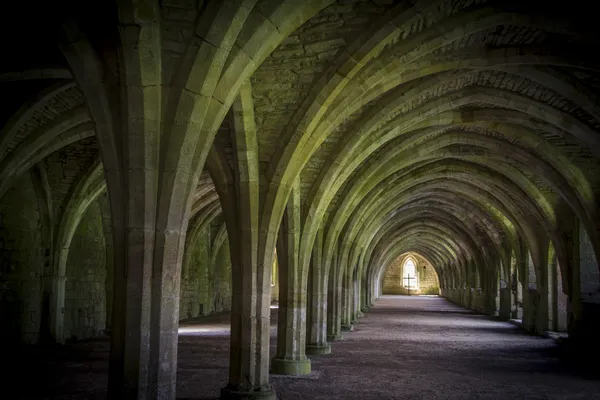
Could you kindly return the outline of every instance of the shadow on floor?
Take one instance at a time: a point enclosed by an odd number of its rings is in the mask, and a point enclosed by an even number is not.
[[[467,399],[517,399],[540,398],[600,399],[600,384],[596,358],[578,359],[567,342],[560,345],[552,340],[531,335],[508,323],[461,309],[440,298],[414,299],[382,298],[359,324],[357,331],[344,333],[345,340],[332,343],[333,354],[312,358],[313,370],[318,372],[316,379],[290,379],[275,377],[271,379],[280,399]],[[3,393],[15,389],[19,399],[106,399],[109,342],[105,339],[58,346],[8,347],[3,354],[3,365],[10,367],[2,376]],[[180,400],[202,400],[217,399],[219,391],[227,382],[229,353],[229,336],[216,331],[211,334],[210,327],[228,328],[228,314],[220,314],[183,322],[182,327],[207,331],[203,335],[181,334],[179,342],[178,378],[178,395]],[[275,345],[275,337],[271,337],[271,351]],[[276,317],[277,308],[271,313]]]

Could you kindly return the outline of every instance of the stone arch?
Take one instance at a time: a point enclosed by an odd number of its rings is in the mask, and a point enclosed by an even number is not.
[[[328,352],[326,333],[338,338],[340,317],[347,326],[378,296],[382,269],[402,251],[422,254],[437,269],[442,295],[480,311],[506,311],[506,291],[514,280],[537,285],[522,292],[527,327],[539,330],[547,305],[534,304],[538,295],[543,301],[559,269],[572,306],[571,333],[576,337],[581,327],[576,326],[596,299],[600,245],[598,193],[600,107],[596,96],[598,65],[593,58],[594,32],[550,5],[540,11],[525,3],[428,1],[337,4],[330,0],[214,2],[179,4],[177,15],[187,20],[174,27],[168,4],[146,0],[91,4],[92,10],[67,13],[79,22],[60,21],[61,50],[69,67],[31,65],[22,71],[0,73],[0,82],[48,78],[59,79],[12,116],[0,134],[0,195],[15,177],[64,144],[95,133],[99,141],[114,225],[117,294],[132,294],[119,310],[114,331],[109,397],[120,397],[122,389],[131,387],[135,397],[175,395],[176,332],[178,287],[196,235],[211,222],[210,259],[228,249],[235,271],[230,377],[223,398],[240,390],[273,397],[268,378],[268,308],[274,249],[280,241],[282,301],[275,370],[308,372],[307,352]],[[33,111],[41,109],[51,94],[74,86],[83,90],[85,101],[18,143],[10,144]],[[67,242],[71,224],[68,217],[59,242]],[[87,26],[100,10],[102,22]],[[205,166],[215,184],[206,186]],[[333,11],[337,23],[324,24]],[[307,301],[317,309],[305,314]],[[517,302],[509,290],[509,308]],[[67,211],[78,216],[79,204]],[[500,306],[490,300],[500,293]]]
[[[383,279],[382,294],[439,294],[439,282],[438,275],[431,263],[427,258],[417,253],[409,252],[396,257],[382,268],[386,271]],[[404,281],[406,273],[405,268],[409,261],[413,263],[416,276],[415,277],[419,280],[419,284],[407,293],[406,285]],[[396,269],[396,275],[400,272],[400,276],[394,276],[390,279],[390,270]],[[394,278],[399,278],[399,284]],[[393,254],[397,253],[394,250]]]
[[[63,312],[65,301],[66,267],[71,243],[74,234],[85,212],[91,203],[97,199],[99,195],[103,193],[106,188],[102,171],[102,164],[97,159],[89,168],[72,190],[63,213],[59,218],[59,223],[54,242],[55,249],[51,297],[51,334],[54,340],[59,343],[64,343],[64,317]]]

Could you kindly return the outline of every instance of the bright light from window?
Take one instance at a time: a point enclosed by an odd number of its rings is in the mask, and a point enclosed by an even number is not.
[[[418,281],[416,273],[416,267],[412,259],[410,258],[404,263],[403,270],[403,286],[410,290],[418,290]]]

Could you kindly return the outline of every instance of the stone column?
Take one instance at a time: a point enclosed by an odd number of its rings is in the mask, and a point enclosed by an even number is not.
[[[361,288],[361,296],[360,303],[361,307],[360,309],[362,313],[364,313],[368,312],[370,308],[369,295],[369,283],[367,278],[363,278]]]
[[[100,208],[103,224],[103,229],[106,246],[106,261],[105,263],[107,272],[105,289],[106,295],[106,331],[110,334],[112,327],[113,294],[114,274],[114,259],[113,238],[110,205],[107,194],[105,193],[99,197]]]
[[[276,395],[269,382],[271,276],[274,250],[273,233],[265,226],[259,225],[260,205],[260,191],[258,167],[258,148],[254,115],[254,108],[250,84],[247,83],[240,88],[240,94],[232,106],[234,121],[234,129],[235,183],[231,183],[222,199],[228,235],[232,265],[232,298],[229,381],[226,387],[221,390],[221,400],[245,399],[275,399]]]
[[[107,38],[101,54],[96,51],[78,27],[70,24],[64,26],[61,38],[61,49],[86,100],[100,146],[111,211],[114,255],[114,283],[108,399],[175,399],[178,321],[179,272],[187,222],[185,215],[193,179],[188,170],[181,171],[182,158],[181,140],[168,140],[183,137],[186,124],[180,123],[169,126],[163,119],[163,70],[160,34],[160,10],[157,2],[119,2],[119,44]],[[189,113],[182,112],[178,121],[187,121]],[[118,59],[118,71],[112,67]],[[105,54],[112,61],[105,64]]]
[[[229,381],[226,387],[222,389],[220,398],[224,400],[255,399],[275,400],[276,395],[269,383],[270,309],[270,266],[265,268],[260,274],[256,265],[252,268],[243,268],[253,259],[239,247],[248,247],[236,241],[230,236],[232,268],[232,294]]]
[[[362,306],[363,302],[362,299],[363,295],[362,284],[361,280],[357,278],[355,281],[355,315],[356,315],[355,319],[357,320],[363,317],[364,317],[364,315],[362,311]]]
[[[352,297],[353,289],[352,274],[345,268],[342,279],[342,304],[341,327],[341,331],[353,331],[354,329],[352,322],[353,314],[352,316],[353,301]]]
[[[523,264],[525,281],[523,283],[524,288],[523,293],[523,315],[522,322],[525,329],[531,332],[535,332],[535,325],[538,300],[538,296],[536,279],[537,279],[534,265],[529,251],[525,250],[521,261]]]
[[[568,317],[567,313],[568,303],[568,297],[565,291],[565,287],[569,285],[563,278],[563,269],[561,268],[560,261],[557,260],[557,265],[556,272],[557,270],[556,281],[556,330],[560,332],[566,332],[568,329],[567,325]],[[565,265],[568,265],[568,261],[564,260]]]
[[[229,52],[248,15],[248,6],[235,2],[209,2],[200,15],[193,12],[195,34],[179,40],[186,57],[163,63],[164,45],[160,2],[123,0],[117,3],[118,26],[107,27],[106,32],[119,32],[118,41],[112,33],[95,39],[102,42],[102,52],[96,51],[82,30],[73,24],[65,25],[60,38],[61,50],[85,98],[100,146],[112,217],[115,273],[108,399],[174,399],[176,395],[177,345],[181,262],[183,255],[190,203],[198,177],[212,146],[217,127],[229,108],[227,102],[215,99],[215,89]],[[233,247],[232,253],[244,253],[236,260],[237,284],[232,316],[232,361],[230,365],[230,385],[222,394],[224,398],[276,397],[268,385],[270,265],[257,261],[257,250],[271,248],[269,240],[258,246],[258,152],[255,132],[242,132],[243,140],[237,140],[242,162],[253,164],[253,170],[244,169],[242,175],[245,179],[237,179],[230,197],[240,200],[229,214],[228,232],[244,236]],[[227,83],[222,92],[229,92]]]
[[[600,328],[600,291],[598,263],[594,249],[589,237],[583,226],[577,220],[573,235],[571,266],[571,286],[569,294],[568,323],[569,342],[573,344],[575,352],[590,358],[597,357],[600,353],[600,346],[597,340],[597,333]]]
[[[271,372],[275,374],[292,375],[298,375],[309,374],[311,370],[311,362],[305,355],[306,337],[306,307],[307,301],[306,294],[307,290],[305,276],[299,264],[300,230],[300,189],[299,178],[297,178],[287,204],[281,225],[277,241],[277,252],[279,264],[279,298],[277,344],[277,352],[271,363]]]
[[[557,258],[552,247],[549,255],[547,276],[548,282],[547,281],[548,293],[548,329],[551,331],[557,331],[557,321],[558,311],[557,302],[558,294],[557,279],[558,275]]]
[[[510,287],[505,279],[501,279],[500,282],[499,294],[500,298],[499,319],[506,320],[510,319],[511,305],[511,294]]]
[[[364,315],[361,310],[361,295],[360,284],[361,286],[360,280],[356,278],[353,284],[353,297],[354,295],[353,302],[353,324],[354,322],[358,323],[358,319],[362,318]]]
[[[547,246],[548,242],[545,242],[538,260],[539,264],[540,265],[535,268],[538,274],[536,296],[537,294],[537,300],[535,316],[536,316],[534,332],[538,334],[544,334],[549,328],[549,307],[550,303],[548,285],[548,248]]]
[[[373,281],[372,274],[368,272],[366,276],[366,282],[365,289],[366,291],[365,308],[369,309],[372,307],[374,299],[374,283]]]
[[[371,307],[374,306],[376,299],[377,301],[379,291],[378,286],[378,280],[377,275],[375,272],[370,274],[370,282],[369,286],[371,291],[369,298],[369,304]]]
[[[62,344],[65,342],[64,331],[64,312],[65,302],[66,276],[52,276],[50,279],[50,284],[48,285],[51,289],[50,300],[50,333],[51,337],[54,342]]]
[[[341,333],[341,323],[342,289],[337,262],[338,260],[337,253],[334,253],[331,267],[329,273],[328,288],[327,323],[327,340],[332,341],[344,339]]]
[[[308,305],[307,336],[306,355],[322,355],[331,353],[331,347],[327,340],[327,304],[328,300],[327,296],[328,274],[322,263],[322,252],[323,230],[319,229],[313,248],[309,278],[308,290],[309,300]]]
[[[579,250],[581,301],[587,305],[593,304],[597,305],[600,304],[600,271],[593,245],[584,227],[580,223],[579,230]],[[596,309],[598,306],[591,306]]]

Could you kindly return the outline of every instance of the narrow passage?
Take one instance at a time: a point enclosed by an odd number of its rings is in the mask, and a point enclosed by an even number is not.
[[[556,341],[531,335],[509,323],[496,321],[490,317],[476,314],[439,297],[412,296],[382,296],[366,315],[355,332],[345,333],[345,340],[333,344],[332,355],[313,359],[313,369],[321,373],[317,381],[273,379],[281,399],[521,399],[600,399],[600,381],[585,379],[569,371],[558,359]]]

